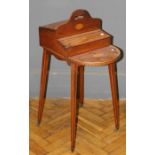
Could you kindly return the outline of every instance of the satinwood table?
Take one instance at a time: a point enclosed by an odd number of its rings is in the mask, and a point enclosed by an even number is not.
[[[112,44],[112,36],[102,29],[102,23],[101,19],[96,18],[92,18],[89,13],[85,10],[77,10],[72,13],[71,17],[67,20],[39,27],[39,32],[40,44],[43,48],[42,67],[40,89],[39,105],[38,112],[38,124],[40,124],[42,118],[43,110],[44,105],[46,97],[46,88],[48,72],[49,60],[51,55],[55,56],[57,59],[65,61],[71,66],[71,150],[73,151],[75,147],[76,131],[77,103],[77,99],[82,105],[84,100],[84,66],[103,66],[108,65],[110,78],[112,98],[114,112],[115,124],[116,129],[120,128],[119,127],[119,113],[118,94],[117,87],[116,68],[116,63],[120,58],[121,54],[120,49]]]

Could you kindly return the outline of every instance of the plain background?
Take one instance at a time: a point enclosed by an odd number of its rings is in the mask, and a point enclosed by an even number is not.
[[[118,76],[119,92],[120,98],[126,98],[126,81],[125,83],[126,77],[125,71],[126,63],[125,55],[126,51],[126,10],[125,1],[123,0],[88,0],[45,0],[47,1],[39,0],[31,0],[30,3],[30,49],[30,67],[30,96],[34,97],[39,95],[40,81],[41,66],[42,56],[42,49],[39,45],[38,27],[47,24],[66,19],[68,19],[73,11],[77,9],[84,9],[88,10],[93,17],[97,17],[102,19],[103,23],[103,28],[108,32],[114,36],[114,44],[122,49],[124,56],[122,60],[117,63],[118,72]],[[110,87],[108,70],[107,66],[103,67],[86,67],[85,72],[85,98],[111,98],[111,94]],[[47,97],[69,97],[70,93],[70,67],[64,62],[58,60],[52,57],[51,62],[51,68],[49,73],[49,77],[47,91]]]
[[[9,6],[7,1],[2,1],[0,7],[1,28],[0,31],[1,52],[0,61],[0,69],[1,73],[0,80],[0,121],[1,125],[0,132],[0,139],[1,145],[0,154],[5,155],[29,155],[29,106],[28,101],[29,103],[29,5],[28,1],[15,0],[13,1],[9,1]],[[155,153],[154,145],[155,133],[155,125],[154,121],[155,115],[154,93],[155,83],[154,81],[155,77],[154,69],[155,63],[154,59],[155,57],[154,46],[155,24],[154,20],[155,8],[154,10],[155,1],[147,0],[131,0],[127,2],[127,36],[127,79],[126,77],[127,92],[127,155],[154,155]]]

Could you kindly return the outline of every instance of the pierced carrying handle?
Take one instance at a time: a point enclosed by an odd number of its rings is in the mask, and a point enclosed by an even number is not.
[[[64,37],[78,34],[86,32],[91,31],[98,29],[101,29],[101,23],[102,23],[100,19],[94,18],[92,18],[88,11],[80,9],[75,11],[71,14],[71,15],[69,19],[66,23],[61,25],[61,26],[58,27],[57,32],[57,38],[61,38]]]
[[[81,20],[91,18],[91,17],[88,11],[80,9],[75,11],[74,11],[71,16],[70,18],[70,22],[71,20],[72,22]]]

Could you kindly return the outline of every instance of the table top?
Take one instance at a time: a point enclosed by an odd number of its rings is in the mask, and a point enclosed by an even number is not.
[[[108,64],[116,62],[120,57],[121,56],[121,52],[120,49],[115,46],[111,45],[103,48],[102,48],[90,51],[89,52],[74,56],[70,57],[69,56],[69,61],[75,63],[79,65],[96,66],[108,65]]]

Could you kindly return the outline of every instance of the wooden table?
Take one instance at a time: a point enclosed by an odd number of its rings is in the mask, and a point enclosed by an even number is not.
[[[103,30],[101,25],[102,21],[97,18],[92,18],[89,13],[85,10],[75,10],[72,14],[69,20],[59,22],[40,27],[39,28],[40,45],[43,47],[42,68],[40,90],[40,94],[38,116],[38,124],[40,124],[42,118],[44,103],[45,103],[46,89],[48,71],[49,59],[51,55],[53,55],[60,60],[66,61],[71,67],[71,150],[73,151],[75,147],[76,127],[77,102],[77,99],[82,105],[84,98],[84,66],[101,66],[108,65],[111,85],[112,98],[113,102],[114,111],[115,125],[118,130],[119,126],[119,110],[118,99],[117,82],[116,73],[115,69],[116,63],[120,58],[121,54],[120,50],[116,46],[112,45],[112,36]]]

